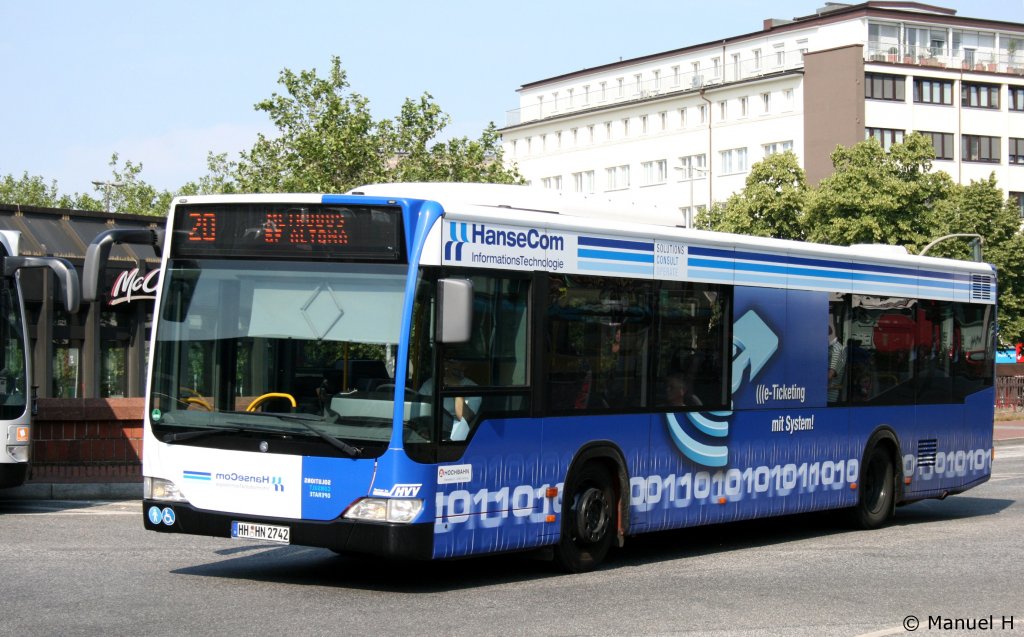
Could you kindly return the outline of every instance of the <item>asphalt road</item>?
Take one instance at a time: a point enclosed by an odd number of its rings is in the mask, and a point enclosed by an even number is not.
[[[832,515],[810,515],[648,535],[630,539],[599,572],[576,576],[558,574],[543,560],[521,555],[435,563],[387,563],[338,556],[323,550],[144,532],[139,502],[98,503],[0,500],[0,635],[210,635],[319,634],[496,635],[935,635],[992,633],[1024,634],[1024,443],[998,447],[993,479],[982,487],[944,501],[927,501],[899,509],[895,525],[875,532],[849,531]]]

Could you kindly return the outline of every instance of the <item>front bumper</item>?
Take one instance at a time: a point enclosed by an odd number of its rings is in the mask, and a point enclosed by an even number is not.
[[[359,553],[404,559],[432,559],[434,530],[432,523],[403,525],[387,523],[372,523],[343,519],[322,521],[300,520],[215,512],[200,510],[186,503],[149,500],[143,500],[143,516],[145,529],[167,533],[180,533],[230,538],[232,521],[241,521],[290,527],[290,544],[327,548],[339,552]],[[162,509],[170,509],[173,513],[154,525],[147,513],[154,506]],[[174,521],[167,525],[169,519]]]

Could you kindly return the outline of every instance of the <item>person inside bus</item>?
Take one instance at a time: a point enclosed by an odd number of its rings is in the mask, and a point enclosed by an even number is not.
[[[453,441],[462,441],[466,439],[470,431],[470,426],[479,410],[482,399],[478,396],[465,397],[459,396],[445,396],[443,402],[444,411],[452,418],[452,426],[449,438]],[[446,353],[443,362],[443,389],[449,389],[455,387],[474,387],[478,385],[465,375],[465,361]],[[433,378],[428,378],[420,388],[419,393],[428,396],[433,394]]]
[[[843,396],[847,354],[846,347],[839,341],[830,316],[829,329],[828,362],[829,366],[827,374],[828,384],[827,398],[829,403],[839,402]]]
[[[683,407],[699,407],[703,405],[702,401],[693,393],[693,386],[691,381],[683,374],[678,371],[669,375],[666,380],[665,403],[670,406]]]

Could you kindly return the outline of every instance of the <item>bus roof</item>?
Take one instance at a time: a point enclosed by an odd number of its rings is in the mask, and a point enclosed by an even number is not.
[[[476,219],[518,224],[544,225],[568,229],[585,227],[596,231],[635,236],[650,236],[715,245],[744,246],[754,249],[881,263],[894,263],[977,273],[992,274],[994,268],[990,264],[909,254],[903,246],[880,244],[864,244],[841,246],[690,229],[676,224],[681,220],[677,209],[652,207],[628,201],[615,201],[600,195],[588,196],[560,193],[528,186],[468,183],[390,183],[366,185],[354,189],[348,194],[430,200],[440,204],[446,213],[468,220]]]

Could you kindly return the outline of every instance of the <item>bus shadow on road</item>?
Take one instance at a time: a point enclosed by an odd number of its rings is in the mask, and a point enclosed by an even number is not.
[[[428,594],[556,577],[560,575],[542,552],[521,553],[432,562],[395,561],[363,556],[336,555],[324,549],[260,544],[243,544],[216,551],[223,559],[171,571],[183,575],[249,580],[307,586],[318,586],[415,594]],[[627,538],[625,549],[614,551],[599,573],[681,559],[692,559],[714,554],[755,549],[800,541],[859,533],[847,524],[844,511],[828,511],[659,532]],[[902,527],[997,515],[1014,504],[1014,500],[957,496],[942,502],[930,500],[899,508],[893,525]]]

